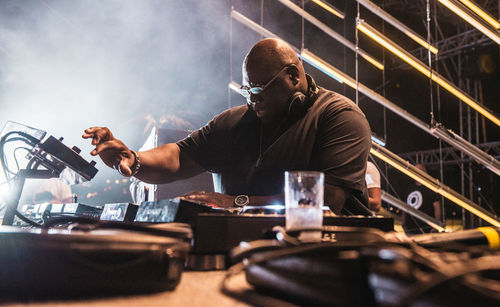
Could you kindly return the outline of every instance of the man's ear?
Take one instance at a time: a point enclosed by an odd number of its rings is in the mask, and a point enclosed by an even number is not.
[[[292,81],[293,84],[296,85],[299,83],[299,71],[296,65],[293,64],[288,67],[287,72],[289,76]]]

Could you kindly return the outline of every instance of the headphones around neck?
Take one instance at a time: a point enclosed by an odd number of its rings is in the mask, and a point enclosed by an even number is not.
[[[291,97],[289,101],[289,105],[288,114],[295,115],[301,114],[307,110],[313,104],[317,97],[318,89],[312,77],[306,74],[306,78],[308,82],[308,86],[307,95],[303,93],[298,91],[294,93]]]

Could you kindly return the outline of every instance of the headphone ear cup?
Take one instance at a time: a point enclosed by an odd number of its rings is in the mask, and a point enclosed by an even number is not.
[[[306,103],[307,97],[306,95],[300,92],[295,92],[290,99],[290,102],[288,112],[290,114],[297,114],[297,113],[305,111],[306,107]]]

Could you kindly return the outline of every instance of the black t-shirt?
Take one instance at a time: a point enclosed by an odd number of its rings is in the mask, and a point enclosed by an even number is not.
[[[369,125],[363,113],[352,101],[337,93],[319,88],[316,101],[307,110],[294,118],[290,118],[274,133],[273,140],[267,148],[262,148],[260,141],[260,122],[255,113],[246,106],[237,106],[226,111],[217,116],[204,127],[194,132],[185,139],[178,142],[182,154],[187,155],[208,171],[218,174],[218,181],[214,180],[216,191],[232,195],[244,194],[253,195],[272,195],[281,193],[284,186],[284,171],[299,170],[312,170],[325,172],[325,183],[352,189],[366,196],[365,172],[367,159],[371,143]]]
[[[416,209],[425,213],[431,217],[435,218],[434,207],[433,203],[440,200],[439,199],[438,195],[434,192],[422,185],[418,185],[415,183],[408,187],[406,195],[406,203]],[[418,234],[424,232],[426,233],[431,231],[432,227],[427,224],[419,219],[408,214],[405,214],[405,222],[403,226],[404,230],[409,234]]]

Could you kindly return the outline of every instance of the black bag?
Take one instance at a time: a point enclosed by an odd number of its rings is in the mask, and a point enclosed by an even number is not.
[[[192,236],[189,226],[182,224],[169,224],[162,229],[133,225],[126,229],[117,229],[109,226],[118,225],[123,228],[124,224],[105,223],[106,227],[96,227],[92,224],[90,230],[44,229],[24,230],[7,226],[0,226],[0,299],[61,298],[80,296],[99,296],[113,294],[128,294],[161,291],[174,289],[179,282],[189,249],[189,241]]]

